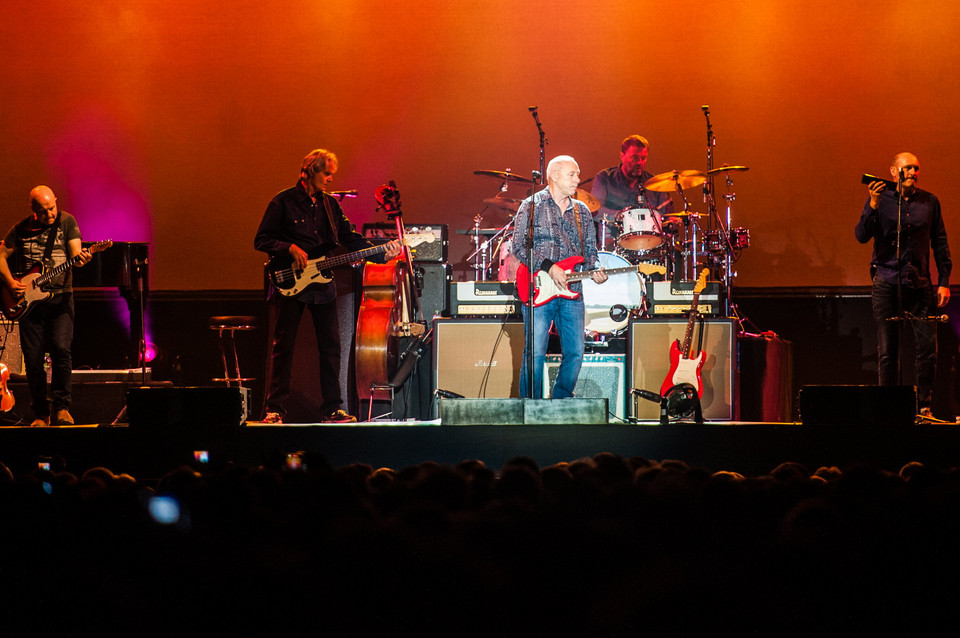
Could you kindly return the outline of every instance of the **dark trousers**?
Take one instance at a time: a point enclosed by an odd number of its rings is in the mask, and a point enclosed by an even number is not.
[[[340,408],[342,403],[340,383],[340,340],[339,323],[336,302],[321,304],[306,304],[294,298],[278,295],[272,302],[272,311],[276,313],[276,319],[272,349],[266,408],[267,412],[277,412],[282,416],[286,413],[285,404],[291,394],[291,377],[296,337],[304,310],[309,309],[313,323],[318,347],[319,363],[319,385],[322,395],[321,416],[325,416]]]
[[[74,302],[72,292],[56,294],[48,300],[38,303],[19,321],[20,339],[33,412],[38,417],[45,417],[62,409],[69,409],[71,400],[72,363],[71,350],[74,322]],[[51,360],[50,404],[48,403],[46,373],[44,367],[45,353],[49,353]]]
[[[935,321],[924,321],[936,308],[934,289],[930,286],[919,288],[902,286],[902,308],[918,320],[889,321],[888,318],[897,317],[897,286],[874,278],[872,290],[872,308],[877,332],[879,385],[898,385],[897,364],[900,352],[897,326],[902,323],[904,332],[912,329],[915,346],[915,380],[918,390],[918,403],[921,408],[930,407],[937,363],[937,327]]]

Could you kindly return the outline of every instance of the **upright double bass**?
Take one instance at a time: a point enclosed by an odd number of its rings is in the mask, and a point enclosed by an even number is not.
[[[398,366],[400,337],[420,337],[425,331],[425,325],[415,320],[420,313],[419,300],[412,278],[410,266],[405,253],[384,264],[366,263],[364,267],[362,299],[358,316],[355,347],[356,371],[356,382],[359,399],[366,400],[371,396],[371,386],[388,386]],[[396,221],[398,237],[405,243],[399,201],[399,193],[392,181],[389,186],[378,187],[376,197],[379,205],[388,212],[388,216]]]

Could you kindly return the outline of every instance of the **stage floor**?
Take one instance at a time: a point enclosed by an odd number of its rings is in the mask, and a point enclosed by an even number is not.
[[[306,423],[271,425],[255,423],[231,427],[199,423],[167,430],[125,426],[91,425],[37,428],[17,426],[0,427],[0,459],[16,472],[32,469],[41,458],[54,459],[76,474],[90,467],[103,466],[144,479],[157,478],[178,465],[196,465],[194,452],[207,451],[212,466],[230,462],[252,465],[275,465],[289,453],[302,451],[322,456],[333,468],[355,463],[398,469],[426,461],[450,465],[477,458],[495,470],[517,456],[528,456],[542,466],[588,457],[603,452],[655,460],[677,459],[710,471],[729,470],[752,476],[765,474],[784,461],[800,462],[813,470],[821,466],[848,467],[862,463],[894,472],[911,460],[946,469],[960,464],[960,427],[945,425],[873,426],[869,425],[821,426],[787,423],[738,422],[676,423],[661,427],[658,422],[589,425],[567,424],[447,426],[435,421],[376,421],[345,425]]]

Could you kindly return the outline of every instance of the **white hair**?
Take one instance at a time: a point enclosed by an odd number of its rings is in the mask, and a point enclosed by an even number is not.
[[[573,157],[568,155],[560,155],[551,159],[547,166],[546,171],[548,183],[553,181],[551,177],[555,170],[559,170],[559,165],[568,162],[573,163],[579,170],[579,165]]]

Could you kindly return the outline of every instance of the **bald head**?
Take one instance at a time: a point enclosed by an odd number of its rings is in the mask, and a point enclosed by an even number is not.
[[[895,180],[900,180],[903,191],[909,194],[915,189],[919,179],[920,165],[918,158],[913,154],[908,152],[904,152],[896,155],[893,160],[890,170],[891,174]]]
[[[56,219],[58,212],[55,195],[51,189],[44,185],[40,185],[31,190],[30,195],[31,208],[37,221],[44,225],[51,225]]]

